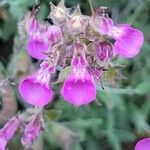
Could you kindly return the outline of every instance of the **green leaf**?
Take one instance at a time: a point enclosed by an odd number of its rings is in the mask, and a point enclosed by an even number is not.
[[[125,130],[119,129],[115,129],[115,131],[114,131],[119,139],[123,142],[131,142],[135,140],[136,138],[136,137],[132,132]]]
[[[122,149],[121,146],[121,142],[119,138],[115,133],[114,130],[111,129],[107,131],[107,137],[110,144],[113,148],[115,150],[121,150]]]
[[[48,8],[46,4],[44,3],[40,5],[40,9],[38,17],[38,19],[42,21],[43,20],[47,17],[45,16],[49,14],[47,14],[48,12]]]
[[[136,87],[137,93],[142,94],[146,94],[150,93],[150,82],[148,81],[149,82],[144,82],[140,84]]]
[[[86,120],[81,119],[77,119],[77,120],[69,122],[75,127],[78,128],[89,128],[97,126],[100,126],[102,123],[102,119],[100,118],[91,118],[87,119],[84,119]]]
[[[71,66],[68,66],[66,67],[60,71],[58,79],[55,83],[55,84],[58,83],[63,82],[67,77],[70,73],[71,71]]]
[[[29,0],[31,1],[25,0],[13,0],[9,2],[10,6],[10,9],[9,7],[10,12],[13,17],[13,18],[17,19],[17,20],[25,14],[29,7],[30,7],[36,2],[33,0]]]
[[[11,17],[8,21],[4,22],[4,25],[3,23],[2,27],[0,31],[1,33],[0,34],[0,38],[3,38],[1,39],[6,40],[16,32],[16,23]]]
[[[83,149],[80,143],[76,142],[75,143],[71,145],[71,150],[83,150]]]
[[[44,119],[47,121],[54,121],[58,120],[61,114],[61,111],[60,110],[52,109],[50,110],[44,110]]]

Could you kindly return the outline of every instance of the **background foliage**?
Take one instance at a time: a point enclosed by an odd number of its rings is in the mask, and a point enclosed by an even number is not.
[[[97,100],[88,106],[75,109],[67,103],[63,101],[59,95],[56,95],[55,102],[46,107],[45,113],[50,117],[45,119],[48,121],[51,120],[47,127],[49,129],[41,135],[42,142],[38,140],[36,144],[39,145],[43,143],[44,150],[57,150],[65,148],[73,142],[70,150],[132,150],[137,140],[143,137],[150,137],[150,60],[150,0],[94,0],[92,1],[94,9],[96,9],[100,6],[107,6],[110,10],[110,15],[116,23],[130,23],[135,27],[140,29],[144,34],[145,38],[145,42],[139,55],[132,59],[118,59],[117,63],[121,64],[125,67],[119,69],[121,72],[127,79],[120,80],[119,87],[105,87],[104,90],[98,87]],[[16,76],[18,81],[20,76],[27,74],[28,70],[33,70],[29,66],[36,63],[27,56],[25,52],[25,41],[21,41],[17,38],[18,34],[17,25],[18,20],[33,6],[35,0],[1,0],[0,3],[0,72],[6,78]],[[15,94],[8,100],[9,95],[1,95],[1,101],[0,122],[2,126],[8,118],[18,110],[22,111],[29,106],[22,103],[17,93],[17,87],[13,85],[13,90],[9,94],[15,90]],[[80,3],[83,14],[91,14],[88,0],[66,0],[66,7],[74,7]],[[49,0],[41,0],[41,7],[39,17],[43,22],[48,14],[49,8]],[[10,143],[10,149],[15,149],[19,145],[18,149],[23,149],[20,145],[19,141],[16,136]],[[5,117],[6,113],[2,112],[7,109],[12,112],[9,116]],[[58,4],[58,0],[54,0],[54,4]],[[11,101],[12,105],[8,106]],[[38,146],[38,149],[43,149]],[[57,85],[55,88],[59,89]],[[14,104],[16,107],[12,108]]]

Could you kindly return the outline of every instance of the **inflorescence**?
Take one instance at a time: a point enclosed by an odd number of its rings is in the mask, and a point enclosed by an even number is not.
[[[61,88],[60,92],[65,101],[77,107],[82,105],[86,105],[96,99],[96,84],[99,84],[104,72],[108,70],[111,65],[111,62],[118,57],[127,58],[131,58],[135,56],[139,53],[144,41],[143,33],[140,31],[134,28],[129,24],[123,24],[115,25],[112,19],[108,15],[105,7],[101,7],[90,16],[82,15],[79,5],[73,12],[70,8],[66,8],[63,0],[56,6],[52,3],[50,3],[51,12],[48,17],[52,20],[52,24],[47,22],[43,23],[38,20],[37,18],[39,7],[34,7],[32,11],[27,15],[25,29],[26,27],[27,39],[27,53],[33,58],[42,61],[38,70],[31,75],[22,80],[19,85],[19,93],[26,102],[37,107],[42,107],[52,101],[54,95],[52,77],[58,69],[61,73],[62,70],[68,69],[67,74],[63,74],[64,81]],[[37,113],[30,122],[26,125],[23,136],[21,140],[24,145],[31,145],[38,135],[42,128],[42,122],[41,113]],[[0,145],[2,150],[4,150],[7,143],[14,134],[21,122],[19,115],[17,115],[8,122],[0,131]]]

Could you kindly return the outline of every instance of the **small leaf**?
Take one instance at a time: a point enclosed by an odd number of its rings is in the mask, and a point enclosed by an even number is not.
[[[49,120],[54,121],[58,120],[59,116],[60,118],[61,112],[61,111],[54,109],[50,109],[52,110],[44,110],[44,119],[48,120],[49,122]]]
[[[137,92],[140,94],[145,94],[150,93],[150,82],[144,82],[140,84],[136,87]]]
[[[66,67],[60,71],[58,79],[55,83],[54,81],[54,84],[63,82],[68,76],[71,72],[71,66],[68,66]]]
[[[82,119],[78,119],[74,121],[71,122],[71,124],[77,128],[90,128],[94,126],[98,126],[102,124],[102,119],[100,118],[92,118],[84,120]]]

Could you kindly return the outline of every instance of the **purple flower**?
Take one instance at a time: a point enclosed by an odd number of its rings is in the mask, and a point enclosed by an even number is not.
[[[142,32],[132,27],[128,24],[124,24],[116,25],[118,26],[113,25],[113,21],[109,18],[102,18],[101,22],[98,24],[100,24],[98,30],[103,34],[109,35],[110,36],[116,40],[116,42],[114,44],[114,49],[117,54],[122,57],[126,58],[130,58],[135,56],[140,52],[140,48],[142,47],[144,41],[144,37]]]
[[[150,138],[145,138],[139,141],[138,142],[135,147],[135,150],[149,150],[150,148]]]
[[[60,27],[58,26],[53,25],[49,27],[48,26],[46,33],[45,34],[50,42],[54,43],[58,42],[61,38],[62,36],[62,32]]]
[[[27,48],[28,52],[33,58],[40,59],[45,59],[46,57],[47,56],[43,53],[46,52],[50,49],[51,45],[51,44],[45,36],[44,33],[38,32],[36,33],[35,33],[31,35],[29,35],[28,39]]]
[[[37,106],[43,106],[50,102],[52,100],[53,94],[52,88],[49,86],[49,82],[50,80],[51,74],[54,70],[54,67],[49,67],[47,63],[43,62],[41,65],[41,67],[37,72],[30,76],[26,78],[20,83],[19,87],[19,91],[24,100],[30,104]]]
[[[41,115],[40,113],[36,115],[35,118],[32,119],[31,122],[28,123],[25,128],[23,136],[21,139],[22,144],[26,146],[29,146],[33,144],[37,137],[39,135],[42,128],[42,124]]]
[[[36,16],[30,16],[30,17],[27,21],[27,31],[28,35],[27,48],[28,52],[33,58],[40,59],[45,59],[46,57],[43,53],[48,51],[51,47],[51,43],[47,38],[45,35],[46,31],[46,26],[40,23],[39,22],[35,17]]]
[[[0,150],[5,150],[5,147],[8,142],[14,135],[20,124],[20,120],[19,120],[18,116],[13,117],[10,121],[8,121],[4,127],[0,129],[0,147],[1,149]]]
[[[113,33],[111,33],[114,38],[117,41],[114,44],[114,49],[119,56],[126,58],[130,58],[135,56],[140,52],[140,48],[142,47],[144,40],[143,33],[140,31],[131,27],[131,26],[127,24],[124,24],[120,25],[112,27],[112,31],[111,32]]]
[[[80,53],[82,52],[80,50],[84,49],[83,47],[79,47],[78,51],[76,50],[74,50],[78,52],[74,55],[74,56],[72,60],[72,65],[73,69],[72,72],[65,81],[61,90],[61,93],[65,100],[70,103],[76,106],[84,105],[89,103],[95,99],[96,95],[96,89],[94,83],[93,77],[90,75],[86,69],[87,62],[85,56],[85,52]]]

